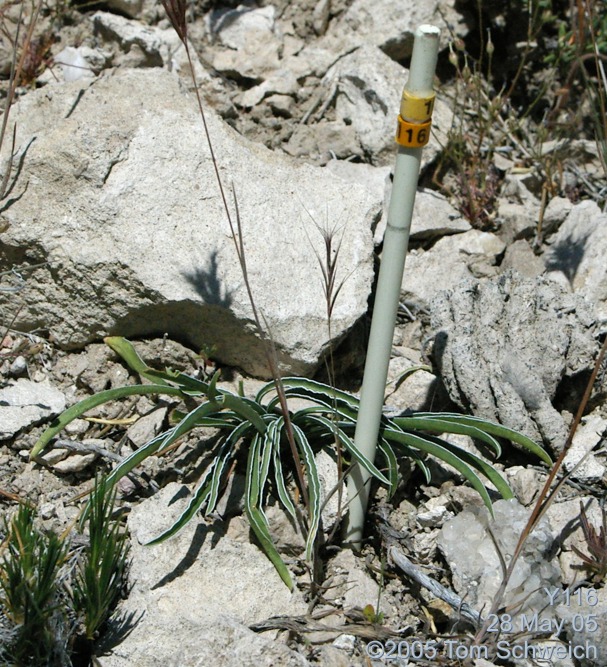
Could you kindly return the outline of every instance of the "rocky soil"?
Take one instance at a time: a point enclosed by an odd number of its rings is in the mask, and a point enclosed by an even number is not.
[[[332,349],[339,386],[359,390],[394,161],[394,123],[417,25],[430,22],[442,28],[433,137],[424,154],[385,401],[390,412],[441,410],[465,412],[515,428],[542,444],[554,458],[562,451],[607,329],[607,188],[600,146],[595,142],[589,81],[546,56],[558,48],[558,19],[536,25],[531,47],[506,3],[494,3],[478,20],[474,3],[427,0],[405,10],[386,0],[309,0],[239,3],[202,1],[188,5],[191,44],[222,174],[238,193],[252,287],[277,346],[283,372],[327,380],[325,360]],[[41,15],[25,81],[9,119],[18,129],[12,169],[6,137],[0,169],[13,179],[0,207],[0,515],[9,517],[20,499],[35,502],[43,527],[62,532],[75,522],[96,472],[106,472],[166,427],[178,401],[136,397],[98,408],[72,423],[37,463],[29,460],[30,449],[54,417],[83,397],[138,380],[101,340],[108,335],[128,335],[148,364],[208,379],[219,368],[223,386],[235,389],[241,379],[249,396],[269,374],[214,183],[185,55],[158,1],[113,0],[91,7],[47,6]],[[607,591],[574,550],[590,553],[580,521],[580,501],[597,533],[605,521],[607,382],[603,364],[563,466],[571,475],[525,547],[496,622],[502,624],[514,606],[526,625],[507,637],[502,655],[473,652],[474,619],[488,610],[500,586],[500,556],[508,560],[549,471],[529,455],[507,446],[496,466],[511,484],[517,499],[503,502],[493,490],[495,521],[455,469],[431,460],[431,484],[415,468],[403,468],[404,483],[392,500],[380,488],[373,498],[365,547],[357,556],[326,534],[314,575],[303,558],[305,540],[276,505],[267,510],[273,536],[298,583],[291,594],[250,535],[241,504],[227,497],[214,515],[191,522],[178,536],[158,546],[144,546],[177,517],[202,469],[210,433],[195,433],[161,458],[152,457],[119,483],[119,501],[132,541],[131,590],[119,613],[133,625],[121,634],[116,619],[95,648],[97,664],[107,667],[171,665],[363,666],[387,664],[532,665],[531,654],[513,655],[511,648],[525,639],[546,650],[569,649],[553,660],[558,667],[601,666],[607,662],[607,625],[604,620]],[[324,225],[340,234],[339,278],[345,281],[328,328],[318,259]],[[449,606],[419,573],[437,581],[460,602]],[[492,76],[487,75],[486,28],[495,40]],[[0,71],[7,76],[11,52],[2,44]],[[390,640],[413,653],[394,661]],[[15,6],[6,6],[6,26],[13,26]],[[462,447],[475,448],[469,437],[453,436]]]

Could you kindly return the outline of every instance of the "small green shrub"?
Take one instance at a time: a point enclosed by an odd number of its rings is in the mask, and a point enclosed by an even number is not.
[[[80,525],[81,531],[88,524],[89,545],[77,567],[73,585],[73,599],[74,607],[83,618],[84,634],[87,640],[91,642],[98,637],[99,631],[111,616],[117,604],[125,593],[129,560],[130,545],[127,534],[122,530],[120,522],[113,519],[115,489],[110,486],[103,477],[98,477]]]
[[[128,573],[128,559],[129,545],[126,534],[121,531],[120,522],[112,518],[114,494],[103,479],[98,479],[80,524],[81,530],[88,529],[88,545],[80,550],[71,550],[70,540],[42,530],[37,526],[35,510],[24,503],[4,525],[4,540],[0,548],[0,664],[15,667],[68,667],[90,664],[95,641],[115,611],[118,602],[125,592]]]
[[[291,577],[272,540],[264,510],[270,491],[296,523],[302,519],[307,530],[306,558],[311,559],[321,519],[321,492],[314,454],[321,449],[335,452],[337,440],[348,465],[358,463],[393,494],[399,481],[398,457],[410,457],[430,480],[425,458],[430,454],[458,469],[491,509],[490,497],[480,477],[485,477],[505,499],[513,495],[503,477],[488,462],[437,436],[444,433],[463,434],[482,442],[498,456],[502,453],[496,437],[508,438],[550,464],[549,456],[532,440],[505,427],[477,418],[454,414],[426,413],[382,419],[379,447],[384,466],[381,470],[359,452],[353,441],[359,404],[359,398],[319,382],[297,377],[282,378],[285,401],[304,400],[306,405],[289,412],[289,419],[285,419],[273,380],[264,385],[253,400],[217,387],[218,373],[207,383],[180,372],[158,371],[147,366],[130,343],[121,337],[109,337],[105,342],[123,358],[133,370],[152,383],[127,386],[100,392],[71,407],[59,417],[34,446],[31,456],[34,460],[67,424],[95,406],[130,395],[159,394],[178,396],[189,401],[201,399],[189,412],[177,415],[178,423],[142,446],[121,462],[106,479],[109,488],[149,456],[160,454],[197,427],[214,427],[221,435],[210,444],[210,463],[199,482],[186,508],[174,524],[149,544],[158,543],[177,533],[198,511],[213,512],[238,459],[246,466],[245,511],[257,539],[287,586],[293,587]],[[292,457],[285,455],[286,430],[289,423],[296,443],[300,464],[305,473],[305,489],[299,489],[302,498],[307,499],[306,514],[303,518],[294,493],[288,490],[300,478],[294,474]]]
[[[59,572],[66,559],[67,545],[55,534],[42,532],[35,524],[35,511],[28,505],[22,503],[12,518],[4,524],[5,537],[0,562],[0,624],[9,630],[8,642],[0,648],[0,657],[5,663],[16,667],[25,666],[39,667],[56,664],[57,654],[62,648],[57,646],[56,635],[60,625],[65,625],[65,611],[61,606]]]

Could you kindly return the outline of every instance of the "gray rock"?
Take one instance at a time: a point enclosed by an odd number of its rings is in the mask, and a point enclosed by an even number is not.
[[[423,528],[432,528],[441,527],[447,519],[453,517],[453,513],[448,510],[446,506],[450,504],[450,499],[443,495],[430,499],[424,502],[422,506],[417,510],[416,521],[419,526]]]
[[[160,29],[146,26],[138,21],[130,19],[111,13],[98,11],[92,17],[94,30],[98,37],[108,42],[114,41],[118,43],[124,55],[132,53],[128,62],[131,66],[158,67],[169,60],[170,46],[177,47],[179,41],[174,31]],[[118,64],[128,64],[122,57]],[[133,61],[134,57],[138,58],[138,62]]]
[[[432,241],[444,236],[462,233],[473,230],[471,226],[448,201],[447,199],[436,191],[420,188],[416,194],[410,232],[410,240],[414,242],[419,241]],[[388,172],[384,182],[384,207],[382,217],[374,232],[374,240],[376,244],[382,243],[387,222],[392,186],[389,167],[384,167],[383,172]]]
[[[60,66],[59,69],[63,75],[63,80],[67,82],[81,79],[94,78],[95,75],[86,57],[87,51],[83,48],[65,47],[54,59],[55,64]],[[56,72],[49,73],[52,75],[56,76]]]
[[[408,76],[408,71],[383,53],[379,48],[365,45],[339,59],[337,63],[328,70],[321,84],[321,90],[325,90],[329,98],[334,94],[336,118],[346,127],[353,127],[360,144],[360,156],[373,159],[376,164],[393,163],[397,147],[394,138],[402,91]],[[435,103],[432,138],[422,154],[422,167],[433,161],[447,141],[447,133],[451,125],[453,115],[446,103],[439,99]]]
[[[519,466],[513,466],[508,468],[505,472],[506,477],[511,488],[519,502],[523,505],[529,506],[543,485],[543,476],[536,469]]]
[[[314,8],[312,20],[314,29],[317,35],[321,35],[324,34],[328,26],[331,7],[331,0],[318,0],[318,1]]]
[[[501,271],[514,270],[527,278],[534,278],[542,274],[545,270],[544,264],[541,258],[535,255],[528,242],[524,239],[520,239],[507,247],[504,258],[500,266]]]
[[[513,272],[507,272],[495,280],[465,280],[450,290],[439,294],[432,304],[432,326],[436,334],[434,352],[441,376],[452,400],[461,407],[480,417],[498,421],[539,441],[544,440],[556,451],[561,450],[568,434],[563,418],[553,407],[551,401],[562,378],[573,375],[590,367],[596,347],[591,328],[593,318],[586,303],[582,299],[569,294],[547,279],[528,280]]]
[[[13,50],[12,46],[17,38],[20,28],[22,24],[20,20],[20,12],[21,6],[7,5],[3,13],[4,23],[4,39],[0,40],[0,74],[4,78],[8,78],[11,70],[11,64],[13,60]]]
[[[572,163],[582,168],[587,177],[598,181],[604,179],[604,171],[597,143],[595,140],[581,139],[573,140],[569,138],[547,141],[540,145],[540,153],[542,157],[546,157],[553,160],[555,164],[559,161],[567,163]],[[575,184],[579,182],[576,176],[567,170],[568,165],[565,163],[565,177],[568,175],[575,177]]]
[[[589,496],[577,496],[579,497],[552,503],[547,510],[547,515],[552,526],[559,536],[559,541],[564,552],[573,556],[569,564],[574,566],[563,571],[563,579],[569,584],[580,580],[580,570],[583,561],[571,550],[575,547],[583,553],[588,553],[587,544],[580,522],[580,503],[584,506],[588,522],[595,527],[598,533],[602,524],[602,511],[595,497]]]
[[[340,18],[331,25],[326,38],[334,43],[333,49],[340,45],[339,51],[343,52],[365,43],[378,47],[394,60],[399,61],[411,56],[415,30],[424,23],[429,23],[443,29],[441,39],[444,46],[447,42],[449,33],[445,23],[453,25],[459,23],[457,34],[463,37],[466,33],[461,16],[454,10],[455,2],[438,2],[434,0],[422,0],[408,7],[405,12],[400,5],[389,0],[354,0]]]
[[[0,390],[0,440],[9,439],[24,429],[49,420],[64,410],[66,406],[66,400],[64,394],[55,388],[48,385],[31,381],[27,379],[19,379],[14,382],[10,382]]]
[[[215,667],[299,667],[311,667],[305,658],[286,646],[262,634],[258,634],[230,618],[222,615],[215,616],[202,626],[181,614],[176,616],[165,615],[152,626],[153,620],[145,617],[139,622],[147,624],[145,636],[136,630],[121,644],[111,649],[110,653],[97,658],[100,667],[131,667],[135,665],[145,667],[204,667],[208,665]],[[203,617],[206,611],[196,603],[192,602]]]
[[[19,124],[22,151],[32,137],[18,187],[20,197],[4,212],[12,227],[5,233],[3,249],[27,248],[31,263],[49,262],[33,272],[27,302],[13,325],[24,330],[44,326],[60,345],[73,348],[112,332],[131,337],[165,332],[198,348],[216,346],[215,359],[257,375],[268,376],[265,352],[252,327],[252,315],[230,233],[224,216],[194,100],[181,92],[176,77],[161,69],[117,72],[87,88],[80,82],[59,85],[29,94],[14,108],[10,118]],[[366,311],[373,273],[371,226],[382,204],[364,186],[348,185],[346,198],[343,181],[314,166],[302,165],[245,141],[208,110],[207,119],[226,187],[233,183],[238,196],[249,275],[257,305],[267,322],[286,373],[312,373],[329,345],[320,270],[310,244],[323,245],[314,221],[348,220],[340,252],[342,272],[349,275],[333,312],[332,331],[338,341]]]
[[[337,463],[331,455],[326,450],[320,450],[315,457],[320,484],[321,506],[323,507],[322,514],[322,526],[325,533],[330,534],[335,525],[342,517],[347,510],[348,502],[347,488],[345,484],[341,483],[341,504],[340,501],[340,494],[336,489],[339,482],[339,473]]]
[[[412,250],[406,260],[402,286],[402,292],[407,300],[426,307],[438,292],[449,288],[454,284],[466,278],[471,278],[480,264],[495,264],[497,257],[504,252],[505,244],[494,234],[472,230],[467,232],[441,238],[428,250]]]
[[[115,10],[132,18],[135,18],[141,11],[144,3],[143,0],[108,0],[107,4],[109,8]]]
[[[166,407],[161,407],[153,410],[139,419],[127,429],[127,435],[130,441],[138,448],[153,438],[160,430],[168,411]]]
[[[294,98],[288,95],[280,94],[272,94],[266,98],[268,106],[278,116],[286,118],[291,118],[295,104]]]
[[[53,466],[67,458],[69,454],[69,450],[59,447],[54,447],[43,453],[40,457],[47,465]]]
[[[454,588],[468,603],[478,610],[489,609],[502,582],[502,573],[497,548],[507,564],[529,517],[530,511],[519,504],[515,499],[498,501],[493,504],[494,519],[489,518],[487,508],[466,510],[446,522],[439,534],[438,544],[452,571]],[[546,596],[542,588],[560,585],[559,569],[548,559],[555,536],[548,520],[544,517],[528,538],[514,570],[503,599],[504,605],[528,614],[543,610],[546,605]]]
[[[57,472],[63,474],[72,474],[80,472],[84,470],[94,462],[97,457],[97,453],[90,453],[86,454],[72,454],[53,465],[53,469]]]
[[[575,292],[582,295],[595,306],[598,317],[603,320],[607,320],[607,264],[605,260],[607,253],[607,215],[601,211],[594,201],[585,201],[573,207],[567,218],[553,238],[550,247],[544,257],[548,276],[560,281],[566,280]]]
[[[178,484],[171,484],[133,509],[128,520],[132,543],[131,593],[120,610],[124,614],[132,613],[137,622],[128,636],[118,645],[104,647],[103,667],[128,667],[132,665],[190,667],[198,667],[202,665],[264,667],[283,665],[290,667],[307,667],[308,662],[281,642],[250,631],[246,625],[277,615],[297,615],[306,613],[306,604],[301,593],[290,593],[260,549],[247,541],[239,541],[225,534],[219,527],[193,520],[174,538],[155,546],[144,546],[148,541],[170,526],[184,508],[186,488]]]
[[[373,192],[374,197],[378,197],[384,199],[384,208],[381,220],[374,227],[374,241],[376,245],[381,244],[385,230],[387,218],[387,207],[389,203],[389,195],[391,167],[379,167],[363,163],[357,163],[344,160],[330,159],[324,167],[328,170],[347,181],[363,185]],[[423,209],[423,198],[419,191],[413,216],[414,221],[418,219],[420,209]]]
[[[10,377],[17,378],[27,374],[28,366],[26,358],[21,355],[19,355],[11,362],[8,373]]]
[[[361,148],[356,131],[353,127],[344,125],[341,121],[326,121],[322,120],[318,123],[312,125],[298,124],[288,142],[283,146],[283,150],[290,156],[307,158],[325,163],[332,159],[338,159],[345,160],[361,154]]]
[[[424,369],[419,369],[419,364],[414,363],[405,357],[397,356],[390,360],[388,372],[388,382],[386,390],[386,406],[401,412],[408,410],[419,411],[428,410],[437,388],[437,380],[436,376]],[[418,369],[411,373],[411,369],[417,367]]]
[[[520,239],[531,237],[537,229],[540,206],[540,202],[529,190],[525,184],[524,176],[508,174],[505,179],[498,205],[498,215],[501,222],[500,237],[508,244]]]
[[[106,61],[101,61],[100,55],[94,56],[90,51],[84,54],[94,71],[98,72],[111,65],[115,67],[163,67],[179,76],[180,85],[188,90],[193,90],[190,67],[185,48],[172,28],[163,29],[143,24],[139,21],[132,20],[111,13],[98,11],[92,17],[93,25],[96,37],[110,53],[103,52]],[[196,56],[196,49],[190,44],[195,76],[201,93],[207,104],[222,114],[226,114],[233,108],[223,84],[217,76],[212,76]]]
[[[207,15],[208,26],[214,36],[218,38],[221,44],[235,50],[244,49],[253,34],[259,35],[265,38],[273,36],[275,28],[275,9],[272,5],[261,8],[251,8],[240,4],[236,9],[222,9],[216,10]]]
[[[377,47],[396,63],[409,58],[412,52],[415,31],[420,24],[429,23],[441,28],[441,46],[446,46],[449,39],[450,30],[447,26],[456,26],[457,35],[465,35],[467,30],[461,15],[455,9],[455,2],[448,0],[438,2],[434,0],[421,0],[403,11],[400,6],[390,0],[354,0],[336,20],[331,21],[325,34],[318,39],[304,45],[297,39],[291,47],[285,38],[284,65],[300,79],[311,76],[323,77],[331,66],[340,58],[360,47]],[[402,81],[398,89],[399,95],[402,90]]]
[[[420,188],[415,197],[410,237],[411,241],[427,241],[454,234],[459,234],[473,230],[469,222],[463,218],[443,196],[433,190],[427,190]],[[374,197],[384,197],[384,208],[381,220],[375,228],[373,239],[377,245],[382,243],[386,228],[388,207],[390,203],[390,191],[392,187],[392,182],[390,177],[391,167],[376,167],[372,165],[342,160],[331,160],[323,167],[346,180],[363,185],[373,192]],[[502,249],[502,244],[498,241],[497,246]]]
[[[593,451],[602,440],[607,432],[607,420],[600,416],[599,411],[597,410],[591,414],[584,417],[576,432],[572,443],[563,462],[564,467],[569,473],[579,462],[580,464],[572,473],[573,478],[589,483],[599,483],[604,478],[606,470],[604,463],[599,461]],[[584,462],[580,463],[583,458]]]
[[[597,589],[590,587],[578,587],[567,602],[563,595],[559,596],[558,616],[565,621],[565,632],[572,645],[583,650],[575,653],[581,667],[602,667],[607,661],[607,625],[604,621],[607,610],[607,589],[604,587]],[[591,624],[592,620],[596,621],[595,625]]]
[[[240,100],[239,105],[245,108],[251,108],[255,106],[265,98],[274,94],[278,94],[281,96],[294,96],[299,88],[296,78],[288,70],[278,70],[260,84],[249,89],[242,95]]]
[[[327,593],[327,600],[333,599],[345,609],[351,609],[355,607],[363,608],[370,604],[375,606],[378,601],[379,585],[370,575],[368,569],[360,558],[356,557],[350,549],[342,549],[331,561],[328,567],[328,573],[332,583],[332,588]],[[379,601],[380,611],[389,616],[393,611],[392,606],[386,597],[382,597]]]
[[[416,195],[415,205],[412,220],[410,239],[414,241],[424,241],[433,240],[443,236],[451,235],[471,231],[472,227],[448,201],[444,196],[433,190],[420,189]]]
[[[544,214],[542,229],[544,235],[556,231],[565,220],[575,205],[567,198],[557,196],[552,198],[546,207]]]
[[[275,30],[275,8],[271,6],[260,8],[249,8],[241,5],[234,9],[225,11],[219,10],[211,14],[209,23],[212,33],[218,36],[219,40],[227,49],[216,53],[213,59],[213,66],[217,71],[230,75],[259,81],[265,79],[271,72],[279,67],[282,43]]]

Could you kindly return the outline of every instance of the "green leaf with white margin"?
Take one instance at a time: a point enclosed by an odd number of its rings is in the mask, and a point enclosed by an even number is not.
[[[461,415],[456,413],[438,413],[441,420],[456,423],[470,425],[496,437],[501,437],[519,445],[530,452],[536,455],[548,465],[552,465],[552,460],[545,450],[530,438],[519,432],[499,424],[477,417]],[[434,413],[420,413],[416,416],[425,417],[432,417]]]
[[[284,421],[283,417],[278,417],[274,416],[266,431],[263,435],[262,442],[260,449],[261,456],[259,478],[259,492],[260,504],[263,505],[264,494],[273,452],[275,448],[280,446],[281,431]]]
[[[306,559],[311,561],[314,544],[320,523],[321,513],[321,501],[320,482],[314,454],[305,434],[301,428],[295,424],[292,424],[293,430],[293,435],[302,457],[304,466],[306,470],[306,474],[309,505],[309,518],[308,533],[306,541]]]
[[[250,400],[225,391],[222,395],[222,405],[252,423],[260,434],[264,433],[267,427],[262,417],[266,413],[263,407]]]
[[[281,502],[295,523],[297,520],[297,514],[295,506],[292,499],[287,490],[281,458],[281,430],[279,430],[276,437],[273,440],[273,457],[274,477],[276,484],[276,491]],[[284,418],[280,417],[277,421],[268,428],[268,434],[270,429],[278,426],[282,429],[284,422]]]
[[[492,464],[458,446],[445,439],[432,436],[423,437],[424,440],[432,442],[439,446],[448,450],[460,459],[463,463],[467,464],[478,471],[491,481],[503,498],[508,499],[513,497],[513,493],[509,485]]]
[[[472,453],[465,450],[455,445],[447,440],[436,439],[444,448],[448,449],[464,462],[476,469],[486,477],[490,481],[491,481],[497,490],[504,499],[509,499],[515,496],[507,482],[493,466],[493,465]]]
[[[216,399],[217,391],[217,383],[221,374],[221,370],[217,370],[214,374],[208,386],[207,397],[210,401],[214,401]]]
[[[250,426],[249,424],[243,423],[230,434],[221,445],[217,454],[204,473],[186,507],[172,526],[146,544],[150,546],[160,543],[178,533],[196,514],[200,510],[204,508],[207,516],[214,511],[218,498],[224,471],[228,463],[235,453],[235,445]]]
[[[431,483],[431,474],[429,469],[420,455],[418,451],[409,447],[403,443],[399,443],[399,448],[406,457],[414,461],[415,465],[419,468],[424,476],[427,483]],[[389,449],[393,456],[395,456],[394,452],[390,444],[384,438],[380,438],[380,442],[387,448]],[[400,476],[397,469],[396,474]],[[380,437],[381,435],[383,431],[380,431]],[[381,429],[385,428],[383,425]]]
[[[392,498],[398,486],[399,474],[397,459],[392,448],[385,439],[380,438],[378,447],[384,458],[388,472],[388,478],[389,482],[388,487],[388,494],[389,498]]]
[[[390,482],[368,458],[362,454],[356,446],[353,440],[350,438],[329,419],[320,415],[308,415],[306,421],[314,421],[320,423],[326,428],[328,432],[335,435],[355,460],[374,477],[384,484],[390,486]]]
[[[122,477],[127,474],[135,467],[144,460],[158,451],[163,445],[167,438],[176,428],[176,426],[165,432],[159,434],[133,452],[130,456],[123,460],[105,480],[106,488],[111,489],[116,482]],[[81,516],[81,521],[84,522],[88,516],[90,505],[87,503]]]
[[[150,541],[146,543],[146,546],[152,546],[163,542],[181,530],[192,518],[207,503],[211,493],[212,481],[212,474],[219,459],[215,458],[203,475],[188,504],[184,510],[172,526]]]
[[[430,417],[426,416],[422,417],[414,415],[410,417],[396,417],[389,420],[391,424],[395,424],[402,429],[412,431],[426,431],[436,433],[449,433],[465,435],[483,442],[489,446],[495,453],[497,457],[501,456],[501,447],[495,438],[481,429],[471,425],[458,423],[453,421],[442,420],[437,413],[436,417]]]
[[[203,395],[207,393],[208,388],[208,384],[180,372],[170,371],[159,371],[148,366],[141,358],[130,341],[121,337],[105,337],[104,342],[122,358],[129,366],[133,370],[143,377],[153,382],[160,383],[178,384],[186,393],[194,395]]]
[[[298,397],[310,400],[323,405],[330,409],[336,408],[349,408],[351,417],[352,411],[357,412],[359,407],[359,400],[355,397],[345,392],[333,388],[328,385],[315,381],[302,378],[290,377],[281,379],[286,397]],[[270,382],[263,386],[257,394],[255,400],[260,404],[264,397],[275,389],[274,383]],[[269,402],[268,407],[275,406],[279,399],[276,397]]]
[[[245,510],[250,524],[263,550],[276,569],[281,578],[292,592],[294,586],[289,571],[274,545],[269,531],[269,527],[265,516],[258,506],[259,500],[259,455],[261,436],[256,433],[250,446],[247,464],[245,495]]]
[[[357,413],[346,406],[345,408],[343,403],[331,403],[330,400],[322,401],[317,397],[312,399],[310,394],[298,390],[289,394],[286,398],[298,398],[310,401],[314,400],[317,404],[303,408],[294,413],[296,417],[304,416],[308,414],[329,414],[333,417],[340,416],[339,425],[355,426],[357,418]],[[270,402],[267,409],[273,407]]]
[[[273,460],[276,488],[279,498],[286,510],[295,522],[297,521],[297,515],[295,506],[292,499],[287,490],[281,461],[280,448],[278,447],[273,450]]]
[[[415,373],[419,371],[425,371],[432,374],[432,367],[427,365],[423,364],[421,365],[416,365],[408,368],[403,371],[398,375],[394,379],[387,383],[387,387],[391,385],[393,386],[392,393],[398,389],[407,379]]]
[[[217,403],[204,403],[193,410],[183,419],[176,425],[164,433],[160,434],[144,445],[136,450],[118,465],[107,478],[107,482],[114,484],[152,454],[165,449],[190,430],[198,425],[198,419],[205,416],[216,413],[219,407]]]
[[[126,362],[131,369],[143,377],[149,372],[155,370],[147,365],[140,356],[131,342],[124,338],[119,336],[104,337],[104,342]]]
[[[219,430],[233,429],[241,423],[242,423],[242,419],[234,413],[222,413],[222,418],[210,417],[205,417],[198,420],[197,426],[221,429]],[[177,410],[173,410],[171,417],[173,423],[177,423],[187,416],[187,412]]]
[[[466,478],[474,489],[478,492],[492,515],[492,503],[485,486],[470,466],[465,463],[462,459],[448,449],[440,445],[425,438],[408,433],[386,429],[381,433],[387,440],[399,443],[403,443],[432,455],[452,466]]]
[[[235,454],[238,443],[252,428],[251,424],[247,422],[243,422],[231,431],[222,444],[218,456],[220,459],[214,472],[211,487],[211,493],[208,502],[206,513],[207,515],[214,511],[219,496],[220,486],[224,469],[227,463]]]
[[[327,397],[331,400],[336,400],[353,409],[358,411],[360,403],[359,399],[345,391],[339,390],[320,382],[304,378],[292,377],[287,377],[282,379],[283,384],[287,393],[292,389],[304,389],[311,395],[319,395]]]
[[[71,422],[80,417],[93,408],[107,402],[134,395],[146,395],[150,394],[184,396],[180,388],[163,385],[154,384],[150,385],[134,385],[106,390],[84,399],[69,408],[53,421],[50,427],[45,430],[32,449],[30,459],[37,458],[51,440]]]

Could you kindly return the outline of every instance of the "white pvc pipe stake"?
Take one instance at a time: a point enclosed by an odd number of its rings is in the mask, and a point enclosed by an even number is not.
[[[357,447],[369,460],[374,461],[378,438],[394,332],[420,166],[422,149],[429,139],[431,118],[434,102],[433,81],[438,53],[440,30],[432,25],[422,25],[416,30],[409,77],[403,92],[396,139],[399,145],[395,166],[392,190],[377,287],[362,387],[360,405],[354,440]],[[360,550],[370,487],[370,474],[359,465],[355,465],[348,479],[348,510],[345,541]]]

